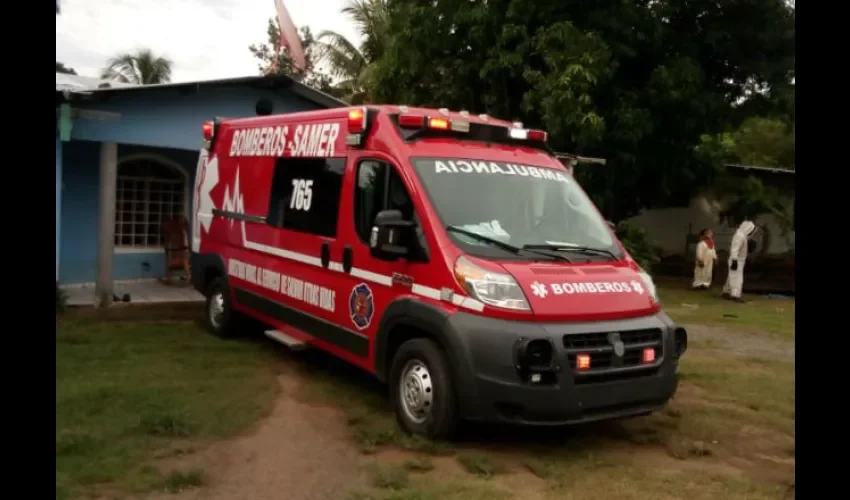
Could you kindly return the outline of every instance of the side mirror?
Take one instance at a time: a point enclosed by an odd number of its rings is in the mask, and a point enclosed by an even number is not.
[[[413,233],[414,223],[403,219],[402,211],[398,210],[386,210],[378,213],[370,234],[370,252],[373,257],[383,260],[394,260],[409,255],[411,248],[411,237]]]

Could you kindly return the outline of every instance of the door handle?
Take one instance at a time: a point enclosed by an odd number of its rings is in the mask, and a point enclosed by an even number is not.
[[[343,269],[345,273],[350,273],[353,263],[353,250],[351,245],[345,245],[343,252],[343,257],[342,261]]]
[[[320,255],[322,267],[328,268],[330,260],[330,246],[329,242],[324,241],[321,245],[321,253]]]

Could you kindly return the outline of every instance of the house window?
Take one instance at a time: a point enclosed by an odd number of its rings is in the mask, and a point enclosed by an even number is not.
[[[118,166],[115,230],[114,242],[116,247],[122,248],[162,250],[161,226],[164,221],[176,217],[184,217],[186,213],[186,177],[182,172],[173,167],[148,159],[125,161]]]

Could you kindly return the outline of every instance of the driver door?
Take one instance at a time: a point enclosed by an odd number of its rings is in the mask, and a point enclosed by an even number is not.
[[[348,169],[353,178],[345,184],[351,197],[342,203],[349,203],[353,216],[348,223],[341,219],[340,224],[346,224],[349,232],[346,246],[351,248],[351,270],[347,272],[348,284],[344,290],[348,316],[347,327],[373,338],[384,310],[395,298],[412,293],[413,277],[427,265],[426,259],[411,258],[389,261],[373,258],[370,252],[369,239],[376,215],[382,210],[395,209],[400,210],[406,220],[415,220],[418,226],[417,230],[421,243],[427,245],[409,188],[396,166],[387,158],[382,155],[366,153],[352,160],[355,164]]]

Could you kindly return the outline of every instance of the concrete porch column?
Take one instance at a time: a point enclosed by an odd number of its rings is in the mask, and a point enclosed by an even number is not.
[[[100,149],[98,229],[97,276],[95,291],[96,295],[96,304],[100,307],[107,307],[112,304],[113,294],[114,228],[117,181],[117,143],[103,142]]]

